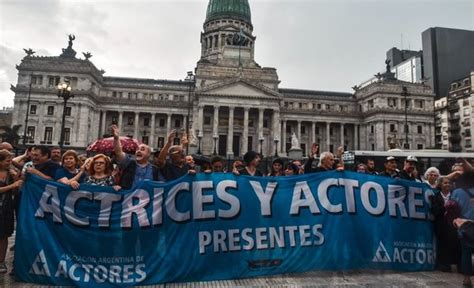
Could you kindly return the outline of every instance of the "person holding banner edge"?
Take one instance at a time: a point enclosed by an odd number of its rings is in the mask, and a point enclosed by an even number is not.
[[[23,185],[23,180],[15,180],[9,170],[12,162],[12,155],[6,150],[0,150],[0,273],[7,273],[7,267],[5,263],[5,259],[8,243],[8,238],[13,234],[14,226],[14,214],[13,191],[19,188]]]

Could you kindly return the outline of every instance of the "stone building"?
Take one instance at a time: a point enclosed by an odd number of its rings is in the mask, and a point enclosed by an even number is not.
[[[436,116],[436,143],[439,148],[446,149],[453,152],[474,152],[474,148],[472,144],[472,136],[474,132],[474,71],[469,75],[451,83],[448,96],[436,100],[435,110]]]
[[[208,155],[215,151],[220,155],[230,157],[244,154],[247,150],[263,151],[264,156],[274,154],[285,155],[291,144],[291,135],[295,133],[305,154],[314,142],[320,143],[321,149],[333,151],[342,144],[349,150],[388,150],[390,141],[398,144],[404,125],[408,123],[408,143],[410,149],[420,149],[434,146],[434,131],[433,118],[434,96],[429,87],[420,84],[397,81],[389,71],[382,75],[376,82],[359,89],[355,88],[355,93],[317,91],[281,88],[276,68],[261,67],[254,59],[256,43],[248,1],[226,0],[210,0],[201,36],[201,56],[195,69],[195,76],[185,81],[176,81],[105,76],[105,71],[98,70],[90,60],[90,55],[85,54],[85,59],[76,58],[71,37],[67,48],[58,57],[41,57],[28,53],[17,67],[19,72],[18,83],[11,88],[15,92],[13,124],[24,123],[25,112],[30,114],[27,131],[30,144],[57,145],[60,135],[62,114],[66,112],[65,135],[66,147],[82,148],[108,132],[109,124],[118,123],[122,133],[139,139],[155,148],[163,147],[168,130],[188,127],[195,140],[201,144],[201,152]],[[72,85],[74,97],[63,112],[61,99],[57,97],[56,86],[65,80]],[[405,114],[404,98],[401,94],[402,86],[406,86],[408,93],[408,109]],[[28,112],[28,96],[31,82],[31,98]]]

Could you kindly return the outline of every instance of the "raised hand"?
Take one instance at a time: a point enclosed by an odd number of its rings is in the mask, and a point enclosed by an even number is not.
[[[113,124],[112,126],[111,124],[111,131],[114,138],[118,138],[120,135],[119,129],[117,125]]]

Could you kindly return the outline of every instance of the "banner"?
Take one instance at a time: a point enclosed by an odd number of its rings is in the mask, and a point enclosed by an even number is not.
[[[289,177],[251,177],[220,173],[189,175],[172,182],[164,183],[145,181],[133,190],[116,192],[108,187],[83,185],[75,191],[59,183],[45,181],[35,176],[30,177],[23,186],[19,219],[16,232],[15,271],[21,281],[52,285],[96,286],[126,286],[178,282],[229,279],[321,269],[328,270],[355,269],[390,269],[406,271],[433,270],[435,259],[432,225],[428,198],[433,192],[424,184],[349,172],[336,171]]]

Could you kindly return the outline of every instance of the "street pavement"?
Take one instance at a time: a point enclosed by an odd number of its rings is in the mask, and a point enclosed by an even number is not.
[[[412,272],[406,273],[391,271],[384,271],[368,270],[358,271],[312,271],[303,273],[279,275],[272,276],[234,280],[201,282],[185,283],[175,283],[162,285],[146,286],[147,287],[255,287],[350,287],[398,287],[402,288],[435,287],[443,288],[452,287],[462,287],[462,276],[456,273],[432,272]],[[0,287],[47,287],[26,283],[18,282],[7,273],[5,274],[0,274]],[[6,261],[10,272],[12,265],[14,251],[8,251]],[[9,238],[9,247],[13,246],[14,236]]]

